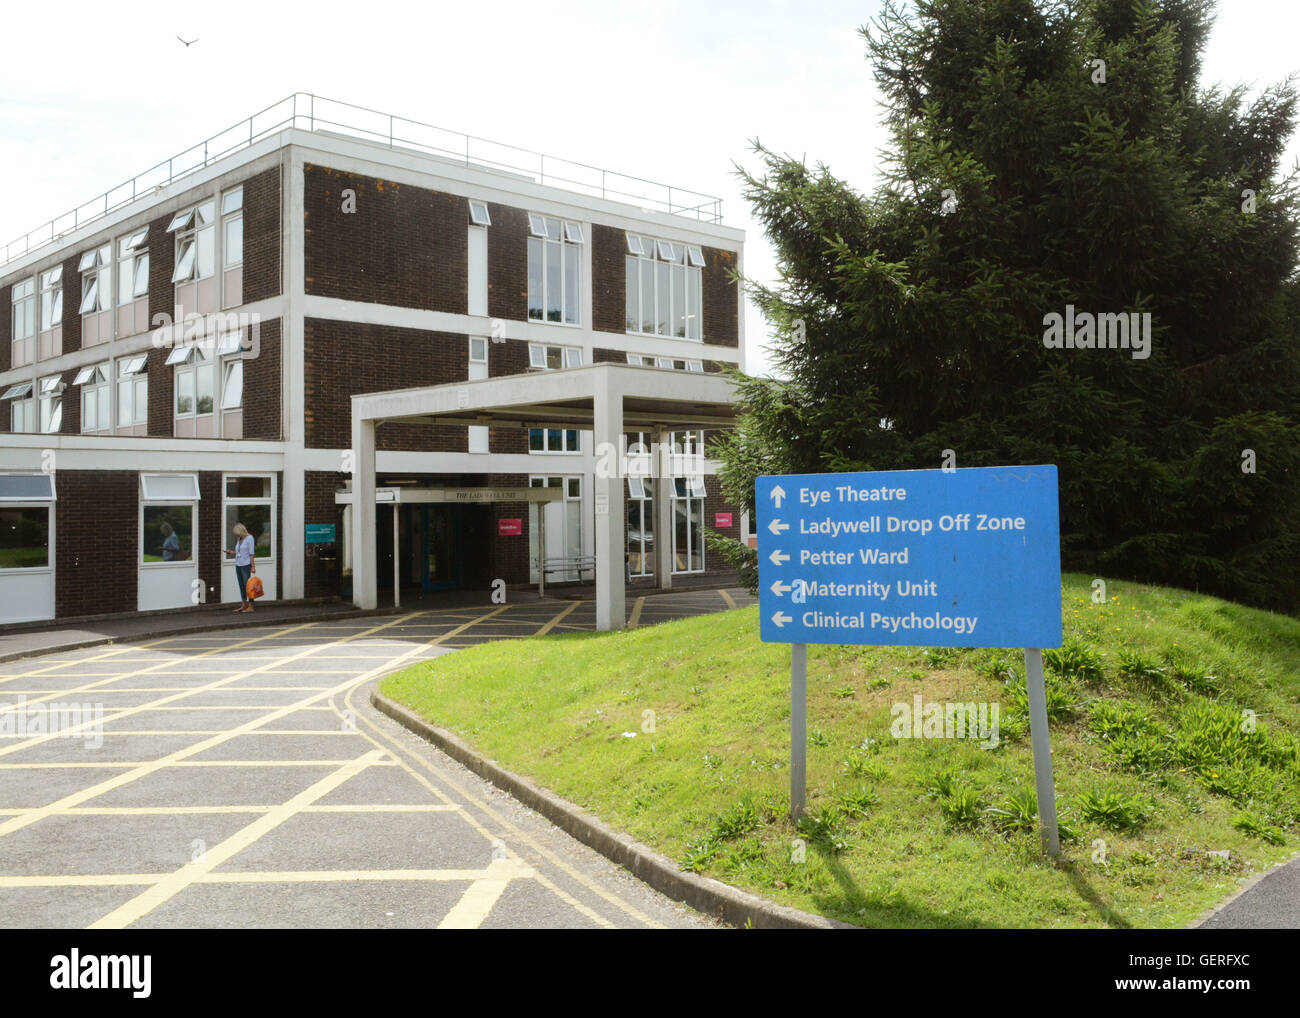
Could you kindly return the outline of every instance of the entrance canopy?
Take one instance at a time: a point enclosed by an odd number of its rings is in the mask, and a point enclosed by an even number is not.
[[[651,456],[651,477],[669,477],[670,433],[675,430],[728,428],[735,425],[734,383],[723,375],[604,363],[596,365],[352,396],[354,601],[361,608],[377,607],[375,427],[392,420],[501,427],[590,429],[594,433],[596,464],[594,483],[597,629],[621,629],[625,623],[624,529],[625,461],[621,440],[626,431],[652,432],[658,453]],[[660,583],[668,586],[671,569],[667,542],[660,542]],[[670,498],[656,499],[664,533],[669,533]]]

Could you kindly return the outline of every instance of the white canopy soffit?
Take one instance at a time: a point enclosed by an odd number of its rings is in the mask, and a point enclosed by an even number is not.
[[[377,607],[376,518],[376,428],[386,422],[427,420],[437,423],[507,427],[575,428],[592,431],[596,449],[617,449],[625,431],[650,431],[665,451],[672,430],[731,428],[735,423],[735,384],[725,375],[604,363],[587,366],[352,396],[354,602],[361,608]],[[624,478],[598,469],[594,477],[597,630],[622,629],[626,619],[624,560]],[[671,523],[669,499],[656,499],[659,533],[668,533]],[[665,587],[672,581],[666,542],[660,542],[659,583]],[[654,476],[665,476],[657,464]]]
[[[623,430],[649,431],[662,424],[678,430],[688,428],[729,428],[735,425],[734,383],[724,375],[607,363],[562,369],[352,396],[353,422],[426,419],[448,424],[532,427],[593,427],[597,395],[616,401],[621,397]]]

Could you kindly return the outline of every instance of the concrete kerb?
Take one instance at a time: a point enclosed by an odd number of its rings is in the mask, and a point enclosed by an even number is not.
[[[1226,909],[1235,901],[1251,890],[1258,884],[1280,870],[1300,859],[1300,852],[1296,852],[1284,860],[1280,861],[1248,878],[1224,899],[1206,910],[1186,925],[1184,929],[1199,929]]]
[[[377,687],[383,677],[370,682],[370,702],[375,708],[477,774],[508,793],[570,835],[622,867],[659,892],[736,927],[818,929],[857,929],[852,925],[779,905],[711,878],[681,871],[674,861],[611,827],[572,803],[506,769],[474,750],[457,735],[430,723],[403,706],[379,694]]]

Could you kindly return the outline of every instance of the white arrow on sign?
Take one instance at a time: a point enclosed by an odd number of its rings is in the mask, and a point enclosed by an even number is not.
[[[778,484],[771,489],[770,495],[777,509],[781,508],[782,500],[786,497],[786,493],[782,487]]]
[[[784,562],[790,561],[790,555],[782,553],[779,549],[775,549],[768,558],[772,561],[774,565],[780,565]]]
[[[782,523],[777,519],[773,519],[769,524],[769,531],[775,535],[779,535],[779,533],[790,529],[790,525]]]
[[[774,594],[779,597],[793,589],[791,585],[784,584],[777,580],[772,583],[770,587]]]
[[[792,617],[787,615],[780,611],[778,611],[772,618],[773,623],[779,627],[783,627],[785,623],[793,621]]]

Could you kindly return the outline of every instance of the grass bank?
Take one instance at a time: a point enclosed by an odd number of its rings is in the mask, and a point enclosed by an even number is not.
[[[494,760],[566,797],[691,868],[805,910],[864,925],[884,927],[1166,927],[1183,925],[1233,890],[1241,879],[1293,854],[1300,829],[1300,621],[1183,591],[1112,581],[1097,604],[1090,576],[1064,576],[1065,648],[1046,657],[1057,799],[1067,835],[1059,865],[1049,864],[1038,849],[1022,658],[1016,651],[886,647],[809,647],[809,814],[797,828],[788,821],[788,647],[760,643],[756,607],[613,634],[569,634],[487,644],[427,662],[384,680],[382,692],[463,737]],[[911,708],[919,695],[933,735],[932,703],[986,705],[984,737],[898,737],[915,731],[899,704]]]

